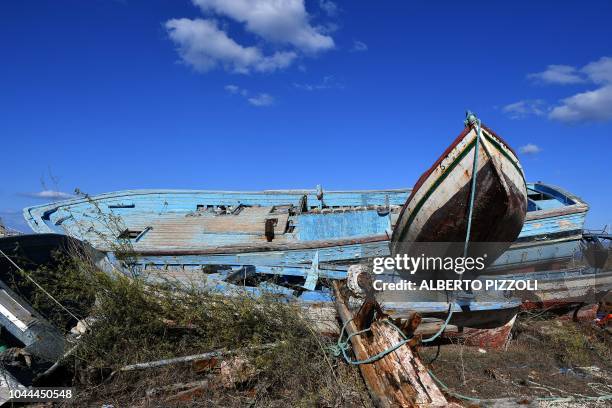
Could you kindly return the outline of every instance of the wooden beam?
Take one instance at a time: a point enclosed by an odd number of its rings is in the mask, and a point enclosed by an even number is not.
[[[360,370],[374,403],[378,407],[446,407],[451,406],[434,382],[427,370],[407,344],[372,363],[359,365]],[[369,336],[356,336],[351,338],[351,344],[357,360],[364,360],[381,352],[399,343],[404,338],[392,327],[380,319],[370,324],[371,332]],[[356,333],[359,329],[352,320],[353,316],[348,307],[342,291],[341,283],[336,281],[333,285],[336,301],[336,308],[348,334]]]
[[[381,378],[377,374],[375,367],[371,364],[364,364],[359,367],[371,397],[375,406],[380,407],[392,407],[391,402],[385,392],[385,388]],[[333,286],[336,299],[336,308],[341,320],[343,324],[346,324],[346,330],[348,334],[355,333],[358,331],[354,322],[350,321],[353,317],[347,306],[344,298],[341,292],[340,282],[334,281]],[[358,360],[363,360],[368,358],[367,350],[361,337],[356,336],[351,339],[353,351]]]

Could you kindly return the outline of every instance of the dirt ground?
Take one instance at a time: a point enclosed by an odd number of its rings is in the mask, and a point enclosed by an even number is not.
[[[519,317],[512,334],[512,339],[504,350],[485,350],[456,343],[442,346],[438,357],[430,365],[431,371],[455,393],[478,399],[508,398],[532,400],[539,397],[560,397],[599,396],[612,393],[612,339],[609,333],[597,328],[590,322],[575,322],[547,316],[535,316],[526,314]],[[425,364],[434,359],[438,347],[430,347],[419,351]],[[601,405],[586,404],[582,406],[604,406],[605,402],[597,402]],[[573,403],[565,406],[577,406]],[[555,407],[563,406],[555,403]]]

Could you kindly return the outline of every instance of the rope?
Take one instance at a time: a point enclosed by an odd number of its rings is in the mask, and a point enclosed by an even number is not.
[[[437,350],[435,355],[430,361],[426,363],[427,366],[432,364],[436,361],[440,354],[441,348],[441,344],[438,344],[437,346]]]
[[[349,319],[344,323],[336,345],[330,347],[330,350],[334,356],[338,357],[342,355],[347,363],[354,365],[369,364],[375,362],[409,342],[410,339],[406,337],[404,333],[394,324],[388,319],[382,320],[395,329],[404,339],[383,351],[373,356],[363,360],[353,360],[348,356],[347,352],[349,348],[350,340],[353,337],[371,331],[371,327],[348,335],[345,341],[342,340],[347,326],[354,319]]]
[[[7,255],[0,249],[0,254],[2,255],[16,268],[29,280],[45,294],[72,317],[77,321],[81,320],[76,316],[56,299],[39,284],[32,278],[21,268]]]
[[[464,246],[463,258],[467,257],[468,248],[471,232],[471,228],[473,213],[473,209],[475,197],[478,165],[478,155],[481,136],[481,121],[472,113],[468,111],[466,121],[465,120],[466,125],[477,124],[477,132],[474,156],[473,163],[470,198],[468,211],[467,228]],[[441,335],[447,327],[450,321],[454,311],[452,309],[452,303],[449,302],[448,314],[444,323],[434,335],[426,339],[422,339],[422,343],[428,343],[433,341]]]
[[[448,325],[453,314],[452,305],[452,303],[449,303],[449,305],[447,313],[447,317],[444,323],[436,333],[432,336],[426,339],[422,339],[421,342],[424,343],[428,343],[433,341],[442,334]]]
[[[405,339],[397,344],[378,354],[365,360],[357,361],[351,360],[346,353],[349,347],[348,344],[352,337],[370,331],[369,328],[349,335],[345,341],[342,340],[347,324],[354,319],[349,319],[343,326],[336,346],[332,346],[332,351],[335,356],[342,354],[347,362],[354,365],[371,363],[381,358],[405,344],[408,340],[401,330],[388,320],[384,320],[393,326],[401,335]],[[476,188],[476,184],[478,164],[478,154],[481,135],[481,122],[475,115],[468,111],[466,121],[466,125],[477,123],[477,133],[472,173],[471,188],[467,225],[467,229],[464,247],[464,258],[467,257],[468,248],[471,231],[471,227]],[[434,335],[426,339],[421,339],[422,343],[434,342],[444,331],[447,327],[453,315],[452,304],[453,303],[449,302],[447,317],[444,323]]]
[[[472,113],[468,111],[467,120],[468,124],[472,124],[476,123],[477,127],[477,133],[474,156],[472,173],[471,188],[468,217],[467,229],[464,247],[464,258],[467,257],[467,254],[471,231],[472,218],[473,214],[473,207],[475,198],[476,188],[477,173],[478,167],[478,155],[479,147],[481,136],[481,121]]]

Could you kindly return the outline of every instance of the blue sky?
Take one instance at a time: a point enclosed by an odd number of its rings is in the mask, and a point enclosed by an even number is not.
[[[25,1],[0,3],[0,133],[3,170],[0,174],[0,216],[11,226],[27,231],[20,214],[22,207],[43,203],[73,192],[76,187],[91,194],[124,189],[165,188],[248,190],[289,188],[362,189],[410,187],[462,129],[465,109],[471,109],[519,151],[528,180],[555,183],[583,197],[592,206],[587,225],[598,227],[612,223],[612,42],[612,2],[549,1],[481,2],[265,0]]]

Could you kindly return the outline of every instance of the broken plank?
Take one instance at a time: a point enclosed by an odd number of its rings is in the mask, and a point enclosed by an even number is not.
[[[374,362],[359,365],[363,377],[375,405],[379,407],[446,407],[450,405],[433,380],[424,366],[408,345],[404,345]],[[355,356],[359,360],[365,360],[386,350],[404,340],[400,334],[388,324],[379,320],[371,324],[371,333],[368,337],[364,335],[351,337],[351,342]],[[333,282],[336,299],[336,308],[348,334],[356,333],[359,329],[352,320],[353,316],[349,310],[345,299],[342,293],[340,282]]]

